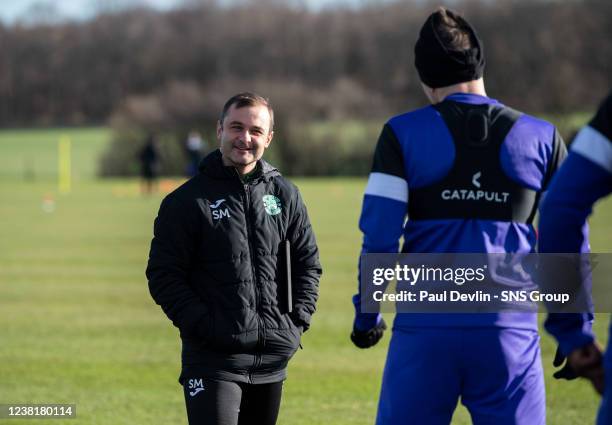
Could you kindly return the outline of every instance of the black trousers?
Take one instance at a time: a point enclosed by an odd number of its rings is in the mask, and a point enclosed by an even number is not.
[[[188,378],[184,380],[183,386],[189,425],[275,425],[280,406],[283,382],[257,385],[216,380],[204,378]]]

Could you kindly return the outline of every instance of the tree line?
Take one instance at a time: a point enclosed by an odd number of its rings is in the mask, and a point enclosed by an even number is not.
[[[393,2],[360,7],[328,9],[316,12],[278,1],[253,1],[223,6],[210,0],[163,13],[143,8],[104,14],[84,22],[70,22],[53,24],[0,26],[0,126],[102,123],[129,95],[147,95],[175,82],[195,84],[208,96],[216,87],[238,85],[243,88],[256,81],[303,88],[307,96],[312,91],[324,94],[340,83],[351,85],[346,96],[351,96],[351,88],[376,100],[373,105],[355,105],[343,98],[308,100],[313,118],[325,118],[330,115],[383,115],[423,103],[418,77],[413,67],[413,46],[420,27],[434,4],[421,2]],[[484,41],[487,58],[486,80],[490,94],[516,107],[536,112],[559,112],[590,108],[612,82],[612,4],[609,0],[547,1],[458,1],[453,7],[464,13],[475,26]]]
[[[306,134],[304,124],[319,121],[378,120],[426,103],[414,65],[413,48],[419,29],[436,4],[428,1],[369,3],[357,8],[340,7],[316,11],[278,0],[246,0],[228,5],[212,0],[187,1],[181,8],[166,12],[140,8],[100,14],[86,21],[0,25],[0,126],[82,125],[108,123],[114,128],[115,150],[143,138],[146,131],[156,131],[178,139],[194,127],[213,139],[212,127],[224,100],[238,91],[255,90],[270,97],[277,113],[277,135],[286,142],[274,154],[282,163],[293,164],[304,153],[300,143],[318,137],[316,144],[329,157],[334,150],[325,144],[335,137],[325,131]],[[559,113],[592,110],[612,85],[612,3],[608,0],[533,1],[529,0],[487,1],[458,0],[452,5],[474,25],[483,40],[487,62],[485,73],[488,94],[511,106],[533,113]],[[111,152],[102,163],[111,164],[107,174],[131,174],[127,168],[116,170],[121,158]],[[343,151],[351,151],[351,142],[361,148],[367,143],[358,137],[343,141]],[[296,170],[300,173],[330,173],[326,168],[314,163],[315,170]],[[367,163],[367,153],[359,154],[359,158]]]

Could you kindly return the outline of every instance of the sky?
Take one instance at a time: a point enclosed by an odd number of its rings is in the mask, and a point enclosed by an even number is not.
[[[141,4],[156,8],[160,10],[167,10],[181,3],[181,0],[57,0],[53,1],[49,0],[0,0],[0,19],[5,23],[11,24],[18,20],[27,19],[28,12],[34,10],[36,5],[47,4],[53,4],[55,9],[63,16],[70,18],[81,19],[90,16],[96,8],[96,5],[104,4],[107,8],[109,4],[115,6],[128,3],[133,4]],[[365,0],[300,0],[308,6],[315,9],[330,6],[341,4],[356,4],[363,3]]]

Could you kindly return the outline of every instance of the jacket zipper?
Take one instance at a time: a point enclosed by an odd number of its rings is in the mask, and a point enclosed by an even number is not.
[[[256,277],[256,273],[253,249],[251,237],[252,236],[251,225],[250,189],[248,184],[244,184],[243,186],[245,194],[245,215],[248,247],[253,281],[255,293],[255,309],[257,314],[258,332],[257,348],[261,348],[264,344],[265,336],[263,330],[263,324],[260,316],[261,296],[261,292],[258,287],[258,283]],[[261,363],[261,354],[255,354],[254,363],[251,372],[256,369]],[[252,382],[251,373],[249,373],[249,381]]]

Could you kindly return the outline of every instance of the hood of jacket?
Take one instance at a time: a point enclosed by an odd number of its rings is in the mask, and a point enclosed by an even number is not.
[[[231,179],[239,177],[234,167],[224,165],[222,161],[222,155],[220,149],[215,150],[202,159],[198,168],[200,173],[218,179]],[[267,180],[274,176],[279,176],[281,175],[277,168],[262,159],[260,159],[256,168],[256,174],[254,177],[254,181],[262,177]]]

